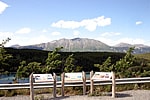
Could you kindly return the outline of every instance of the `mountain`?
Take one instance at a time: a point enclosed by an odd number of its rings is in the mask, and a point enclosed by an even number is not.
[[[114,46],[116,47],[133,47],[133,45],[126,43],[120,43],[116,45]]]
[[[38,44],[34,45],[24,46],[16,47],[19,49],[25,48],[32,49],[46,50],[51,51],[58,47],[63,47],[63,50],[61,51],[70,52],[75,52],[90,51],[112,51],[111,47],[99,41],[92,39],[85,38],[81,38],[67,39],[63,38],[63,39],[51,41],[52,42]]]
[[[22,46],[16,45],[11,47],[19,49],[27,48],[25,49],[32,49],[45,50],[50,51],[54,50],[54,49],[59,47],[63,47],[62,51],[67,52],[88,52],[86,51],[95,52],[102,52],[100,51],[105,52],[125,52],[131,47],[135,47],[134,53],[146,53],[150,52],[150,47],[142,44],[137,44],[133,45],[125,43],[121,43],[116,45],[117,46],[110,46],[100,41],[92,39],[84,38],[80,38],[68,39],[62,38],[64,39],[55,40],[47,43],[36,44],[34,45]]]
[[[135,47],[135,49],[133,53],[138,54],[145,53],[149,53],[150,51],[150,46],[145,45],[141,44],[133,44],[133,45],[125,43],[121,43],[119,44],[118,44],[113,47],[114,49],[114,51],[119,52],[125,52],[131,47]]]
[[[114,46],[117,47],[133,47],[137,48],[144,47],[149,47],[149,46],[141,44],[135,44],[131,45],[133,44],[124,43],[120,43]]]

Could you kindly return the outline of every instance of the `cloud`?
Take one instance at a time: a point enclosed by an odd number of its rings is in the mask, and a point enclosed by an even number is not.
[[[134,24],[139,25],[143,23],[144,22],[140,21],[138,21]]]
[[[135,44],[145,44],[145,40],[138,38],[122,38],[120,39],[116,42],[121,43],[122,41],[122,43]]]
[[[49,37],[43,35],[39,35],[39,36],[30,37],[26,37],[16,36],[13,38],[12,38],[10,42],[9,41],[7,46],[11,46],[15,44],[22,45],[20,46],[32,45],[36,44],[45,43],[50,41]]]
[[[112,46],[116,43],[113,42],[115,41],[109,38],[101,37],[99,37],[97,38],[96,39],[110,46]]]
[[[76,36],[77,36],[81,33],[78,31],[73,31],[73,35]]]
[[[31,29],[29,28],[22,28],[18,30],[14,33],[23,34],[30,33],[31,31]]]
[[[54,27],[60,28],[75,29],[81,27],[83,27],[89,31],[95,31],[97,27],[103,27],[111,24],[111,18],[106,18],[103,16],[95,18],[91,19],[85,19],[81,21],[77,22],[79,21],[67,21],[61,20],[55,23],[52,23],[51,26]]]
[[[101,36],[117,36],[122,34],[118,32],[104,32],[106,33],[102,33]]]
[[[101,37],[100,37],[96,38],[96,39],[110,46],[114,46],[120,43],[124,43],[133,44],[145,44],[149,45],[146,40],[138,38],[127,38],[129,37],[117,39],[116,41],[116,39]]]
[[[8,37],[11,38],[13,37],[13,33],[11,32],[0,32],[0,42],[3,40],[7,39]]]
[[[26,43],[26,45],[35,44],[45,43],[50,41],[49,38],[49,37],[42,35],[36,37],[32,37],[32,40],[31,37],[29,40],[28,38],[28,43]]]
[[[7,7],[9,7],[7,4],[1,1],[0,2],[0,14],[2,14]]]
[[[11,42],[12,44],[12,37],[13,39],[14,35],[12,32],[0,32],[0,42],[1,44],[2,40],[7,40],[5,39],[10,38],[11,40],[10,42],[6,43],[5,47],[7,47]]]
[[[57,36],[61,34],[60,32],[53,32],[51,33],[53,36]]]
[[[8,36],[12,36],[14,34],[11,32],[0,32],[0,37]]]
[[[43,29],[42,32],[45,33],[48,31],[45,29]]]

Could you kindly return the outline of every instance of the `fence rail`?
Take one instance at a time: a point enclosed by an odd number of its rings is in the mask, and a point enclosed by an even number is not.
[[[117,85],[118,84],[127,84],[142,83],[150,83],[150,77],[142,77],[140,78],[127,78],[115,79]],[[30,87],[30,83],[17,83],[15,84],[0,84],[0,90],[9,89],[29,89]],[[34,88],[52,88],[53,86],[53,82],[46,82],[42,83],[34,83]],[[83,81],[72,81],[70,82],[65,82],[64,85],[65,87],[74,86],[83,86]],[[111,79],[109,80],[100,80],[102,81],[98,80],[94,80],[94,85],[110,85],[112,84],[112,80]],[[56,85],[57,87],[61,87],[62,86],[61,84],[62,82],[60,81],[55,82],[57,83]],[[86,80],[86,86],[90,86],[90,80]]]

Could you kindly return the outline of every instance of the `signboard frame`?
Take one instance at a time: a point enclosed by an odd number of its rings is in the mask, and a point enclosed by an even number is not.
[[[67,81],[82,81],[83,80],[83,76],[82,72],[76,72],[72,73],[65,73],[64,80]]]
[[[33,74],[34,82],[54,82],[54,78],[53,78],[52,74]]]
[[[112,79],[112,72],[95,72],[92,78],[92,80],[108,80]]]

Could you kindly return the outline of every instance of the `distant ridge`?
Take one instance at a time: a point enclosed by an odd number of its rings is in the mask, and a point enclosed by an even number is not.
[[[25,46],[21,46],[17,45],[11,46],[11,47],[19,49],[24,49],[24,48],[28,49],[32,49],[45,50],[50,51],[54,50],[54,49],[59,47],[63,47],[62,51],[65,52],[88,52],[86,51],[95,52],[125,52],[131,47],[135,47],[134,53],[149,53],[150,51],[150,47],[142,44],[135,44],[133,45],[125,43],[121,43],[114,46],[110,46],[100,41],[92,39],[84,38],[77,38],[69,39],[61,38],[63,39],[55,40],[50,42],[38,44]]]
[[[124,43],[120,43],[114,46],[115,47],[137,47],[135,48],[142,47],[149,47],[149,46],[141,44],[132,44]]]

